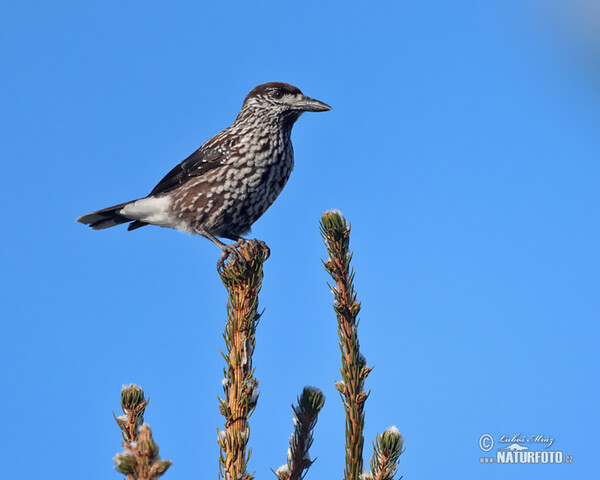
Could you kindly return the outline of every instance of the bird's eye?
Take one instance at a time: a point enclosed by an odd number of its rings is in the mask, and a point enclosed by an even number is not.
[[[273,96],[278,99],[282,98],[283,94],[280,90],[276,90],[275,92],[274,90]]]

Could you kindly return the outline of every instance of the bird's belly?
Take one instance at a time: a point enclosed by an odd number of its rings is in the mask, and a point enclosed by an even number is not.
[[[242,181],[237,201],[229,201],[219,222],[216,235],[221,236],[239,236],[249,231],[253,223],[261,217],[274,202],[283,189],[291,173],[291,168],[283,168],[286,166],[273,165],[254,176]]]
[[[249,231],[252,225],[272,204],[281,192],[290,176],[293,164],[293,158],[289,161],[281,161],[258,167],[227,168],[219,172],[215,171],[212,178],[200,177],[179,194],[172,203],[173,214],[178,216],[182,223],[189,226],[188,231],[207,232],[220,237],[235,238]]]

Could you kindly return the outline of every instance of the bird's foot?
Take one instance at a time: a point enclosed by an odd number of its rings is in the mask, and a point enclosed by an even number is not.
[[[238,240],[235,244],[231,245],[224,244],[221,248],[223,252],[217,264],[217,268],[221,269],[225,266],[225,262],[231,257],[233,261],[239,262],[243,265],[247,265],[247,261],[242,254],[239,249],[239,248],[245,240]]]
[[[270,249],[265,242],[261,240],[255,239],[254,242],[255,242],[260,246],[263,251],[264,255],[264,260],[266,261],[270,256]]]
[[[237,248],[244,246],[246,250],[254,250],[257,246],[262,250],[264,257],[265,262],[270,256],[270,249],[264,241],[257,239],[245,239],[241,238],[233,245]]]
[[[224,267],[227,260],[231,258],[233,262],[237,262],[244,266],[248,266],[249,259],[246,258],[242,252],[242,250],[248,254],[253,255],[253,251],[258,247],[262,250],[265,262],[270,257],[270,250],[266,243],[263,241],[255,239],[250,240],[241,238],[239,238],[234,244],[230,245],[225,244],[219,245],[223,252],[217,264],[218,270]]]

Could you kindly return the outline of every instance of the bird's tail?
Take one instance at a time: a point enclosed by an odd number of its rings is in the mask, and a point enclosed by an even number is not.
[[[120,213],[123,208],[138,200],[134,200],[86,214],[78,218],[77,221],[83,224],[89,225],[93,230],[101,230],[132,221],[127,230],[132,230],[147,225],[147,223],[124,216]]]

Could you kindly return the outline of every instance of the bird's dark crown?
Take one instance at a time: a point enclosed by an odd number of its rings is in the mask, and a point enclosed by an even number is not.
[[[278,82],[270,82],[258,86],[253,89],[246,97],[246,101],[254,97],[260,96],[271,95],[277,97],[277,95],[293,94],[294,95],[298,94],[302,94],[301,90],[296,87],[286,83]]]

